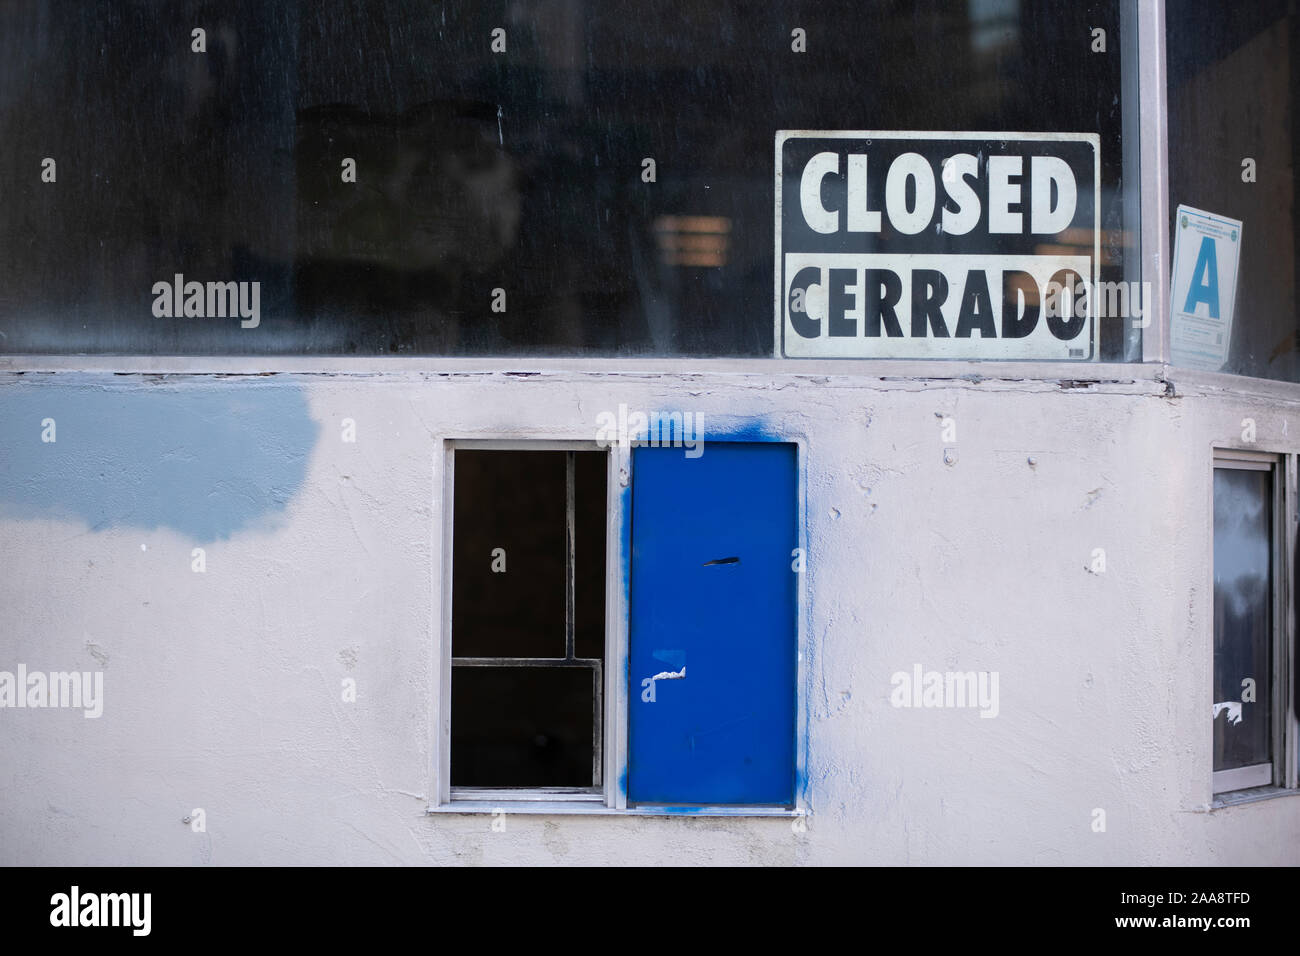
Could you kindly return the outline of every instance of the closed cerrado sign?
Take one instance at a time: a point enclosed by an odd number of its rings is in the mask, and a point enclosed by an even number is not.
[[[1096,355],[1094,296],[1099,258],[1099,136],[1091,133],[1012,133],[781,131],[776,137],[776,340],[778,357],[1090,360]]]

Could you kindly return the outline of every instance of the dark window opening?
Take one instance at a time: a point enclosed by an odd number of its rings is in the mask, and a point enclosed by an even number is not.
[[[460,450],[455,453],[453,476],[451,758],[451,786],[484,788],[525,787],[600,788],[602,779],[605,588],[606,454],[595,451],[510,451]]]
[[[1214,473],[1214,771],[1216,775],[1216,792],[1273,783],[1273,558],[1273,472],[1262,464],[1252,467],[1217,466]]]

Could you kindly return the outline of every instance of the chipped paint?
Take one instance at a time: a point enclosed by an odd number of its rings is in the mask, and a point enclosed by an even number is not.
[[[648,679],[652,681],[685,679],[686,675],[686,668],[684,665],[679,672],[675,672],[663,671],[656,674]]]

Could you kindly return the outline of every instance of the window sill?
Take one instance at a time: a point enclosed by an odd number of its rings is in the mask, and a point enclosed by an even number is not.
[[[1254,803],[1283,797],[1300,795],[1300,789],[1288,789],[1277,786],[1265,786],[1214,794],[1209,807],[1211,811],[1250,803]]]
[[[506,355],[465,357],[418,356],[260,355],[68,355],[0,353],[0,373],[37,372],[205,375],[320,374],[483,374],[487,375],[545,373],[592,374],[602,379],[621,374],[639,377],[651,372],[687,375],[829,375],[903,381],[912,378],[967,381],[1000,380],[1087,383],[1157,383],[1147,390],[1162,393],[1166,365],[1154,362],[1117,362],[961,359],[913,359],[845,358],[791,359],[769,356],[708,358],[695,356],[628,357],[608,356],[574,356],[570,357]]]
[[[490,814],[494,813],[555,815],[590,814],[613,816],[690,816],[713,817],[767,817],[790,818],[806,816],[806,810],[800,808],[720,806],[695,806],[679,805],[657,806],[649,805],[620,809],[608,807],[602,800],[518,801],[454,800],[449,803],[427,807],[426,814]]]

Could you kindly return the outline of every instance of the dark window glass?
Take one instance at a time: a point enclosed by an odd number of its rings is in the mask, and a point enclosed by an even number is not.
[[[452,631],[454,657],[564,657],[566,644],[566,485],[564,452],[508,452],[462,450],[455,453],[454,488]]]
[[[610,0],[272,2],[13,0],[0,7],[0,348],[9,352],[240,354],[514,354],[768,356],[773,355],[774,143],[778,129],[1087,132],[1101,137],[1103,280],[1135,279],[1136,245],[1134,135],[1124,136],[1119,0],[925,0],[901,2]],[[1101,320],[1101,359],[1137,359],[1138,335],[1120,317]],[[45,157],[56,160],[56,181],[41,181]],[[804,30],[806,52],[794,51],[793,29]],[[654,182],[644,181],[646,158],[655,160]],[[492,50],[496,29],[504,31],[504,52]],[[1097,29],[1105,30],[1105,52],[1095,51]],[[185,283],[204,284],[191,301]]]
[[[454,667],[452,681],[451,780],[453,787],[592,787],[593,781],[595,670],[584,667]]]
[[[1166,5],[1170,200],[1171,216],[1180,204],[1242,222],[1235,300],[1227,352],[1205,359],[1200,367],[1238,374],[1300,382],[1300,342],[1297,338],[1296,274],[1300,257],[1295,209],[1300,135],[1295,123],[1295,103],[1300,74],[1300,15],[1288,0],[1256,0],[1250,3],[1224,3],[1219,0],[1172,0]],[[1176,240],[1181,223],[1176,219],[1170,226]]]
[[[606,455],[595,453],[577,453],[575,457],[575,542],[574,565],[575,601],[575,655],[581,658],[603,658],[605,638],[606,540]]]
[[[605,610],[606,453],[594,451],[510,451],[459,449],[454,453],[453,492],[451,783],[457,787],[598,787],[602,781],[602,741]]]
[[[1214,771],[1271,763],[1272,653],[1272,477],[1269,471],[1217,468],[1214,477]]]

